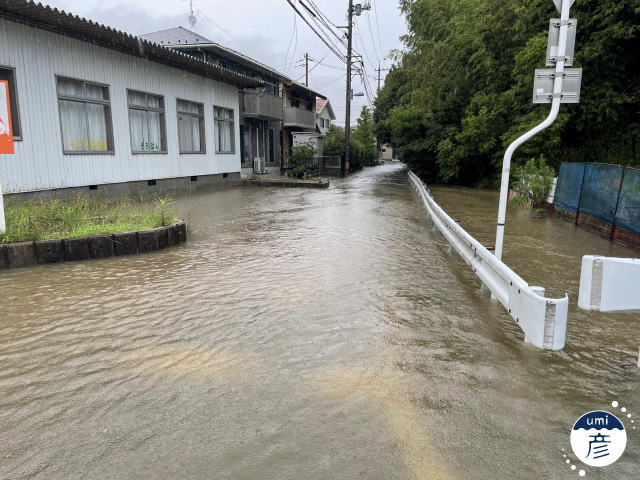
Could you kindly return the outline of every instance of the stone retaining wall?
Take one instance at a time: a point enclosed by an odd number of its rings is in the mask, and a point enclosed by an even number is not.
[[[186,240],[186,225],[183,221],[172,225],[149,230],[114,234],[96,235],[80,238],[57,240],[46,240],[27,242],[0,244],[0,269],[19,268],[40,265],[82,260],[96,259],[150,252],[176,245]]]

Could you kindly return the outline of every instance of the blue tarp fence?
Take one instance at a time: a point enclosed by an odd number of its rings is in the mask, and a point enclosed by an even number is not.
[[[632,168],[606,164],[562,163],[560,168],[554,203],[557,206],[569,212],[582,213],[611,225],[635,234],[640,234],[640,170]]]

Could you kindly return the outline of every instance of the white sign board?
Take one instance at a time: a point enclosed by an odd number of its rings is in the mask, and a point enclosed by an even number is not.
[[[558,0],[554,0],[556,7],[561,14],[562,11],[562,6],[563,0]],[[570,2],[570,7],[574,4],[575,0],[564,0],[566,2]]]
[[[552,103],[554,95],[554,86],[557,72],[553,69],[537,69],[535,73],[533,100],[533,104],[539,104]],[[573,68],[571,69],[566,69],[563,74],[563,81],[561,103],[579,103],[581,88],[582,72],[582,68]]]
[[[551,19],[548,40],[546,66],[555,66],[558,59],[558,50],[560,34],[561,19]],[[565,66],[572,66],[574,61],[574,56],[576,39],[577,19],[571,19],[569,20],[567,41],[565,55]]]

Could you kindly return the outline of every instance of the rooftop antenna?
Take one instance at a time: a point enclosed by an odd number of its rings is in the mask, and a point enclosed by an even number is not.
[[[189,0],[189,6],[190,14],[188,18],[189,23],[193,29],[195,29],[197,21],[197,19],[195,15],[194,16],[193,5],[193,0]]]

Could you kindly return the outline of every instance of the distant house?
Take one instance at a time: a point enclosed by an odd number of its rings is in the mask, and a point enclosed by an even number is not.
[[[391,145],[387,144],[383,144],[380,149],[379,154],[379,160],[384,161],[392,161],[397,160],[396,156],[393,149]]]
[[[329,99],[317,98],[315,107],[316,119],[316,128],[319,134],[326,136],[333,121],[335,121],[336,117],[330,102]]]
[[[240,89],[240,144],[243,172],[275,171],[285,167],[291,146],[295,145],[295,135],[300,132],[315,132],[315,98],[326,98],[303,85],[294,81],[273,69],[234,50],[227,48],[183,27],[178,27],[144,35],[140,37],[199,58],[260,80],[261,87],[248,87]]]
[[[324,147],[324,139],[328,133],[331,125],[336,118],[335,114],[329,100],[325,98],[317,97],[315,105],[315,122],[316,126],[315,131],[304,131],[294,132],[294,146],[304,144],[311,142],[316,147],[316,156],[322,156]]]

